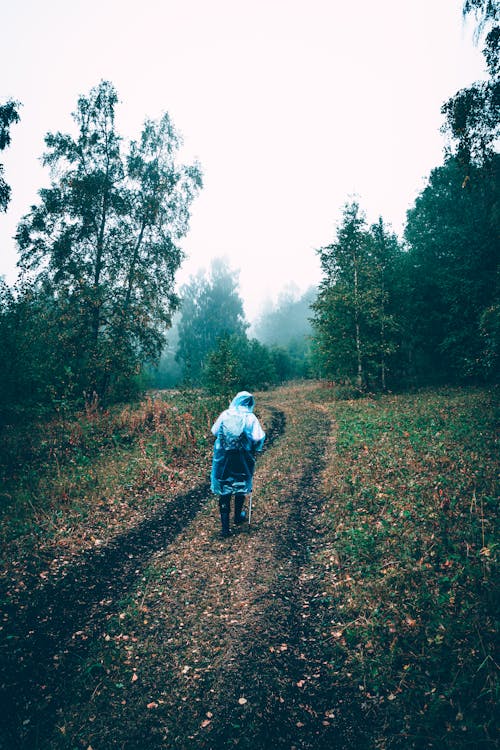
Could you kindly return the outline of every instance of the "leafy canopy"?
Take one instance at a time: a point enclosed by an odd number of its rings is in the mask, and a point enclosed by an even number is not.
[[[22,220],[17,231],[21,268],[24,275],[51,290],[59,311],[65,354],[75,376],[75,391],[94,392],[103,398],[135,375],[144,361],[157,359],[161,351],[165,331],[178,304],[174,289],[175,275],[184,256],[178,243],[188,230],[190,205],[201,186],[201,174],[198,165],[179,165],[176,159],[181,140],[166,113],[156,122],[147,120],[138,139],[126,146],[116,127],[115,114],[118,97],[112,83],[103,81],[86,96],[81,96],[73,116],[77,134],[55,132],[47,135],[44,163],[51,168],[52,184],[39,192],[40,200]]]

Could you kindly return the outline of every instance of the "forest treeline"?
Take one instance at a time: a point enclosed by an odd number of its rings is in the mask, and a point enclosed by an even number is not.
[[[178,163],[179,137],[167,113],[157,121],[147,120],[138,138],[127,143],[114,124],[117,94],[111,83],[103,81],[79,100],[74,115],[76,134],[47,133],[43,162],[51,171],[51,181],[18,225],[19,281],[12,287],[0,281],[0,411],[3,421],[16,420],[20,410],[71,407],[90,401],[103,404],[130,398],[141,388],[190,385],[224,393],[239,388],[262,388],[293,378],[321,377],[358,391],[401,388],[443,382],[494,382],[498,379],[500,335],[499,246],[500,230],[499,157],[495,149],[499,133],[499,9],[491,0],[466,0],[463,13],[476,15],[478,33],[484,37],[484,52],[489,78],[459,92],[442,107],[449,144],[442,164],[434,169],[408,215],[403,239],[396,236],[382,219],[369,226],[358,202],[346,203],[333,240],[318,250],[322,271],[320,286],[301,295],[287,291],[249,327],[239,292],[238,274],[219,258],[176,292],[175,278],[184,256],[179,242],[188,232],[191,206],[203,183],[200,165]],[[10,127],[19,120],[19,102],[10,101],[0,107],[0,151],[10,144]],[[0,167],[0,209],[5,211],[11,194]]]
[[[335,242],[320,250],[323,277],[317,298],[313,304],[316,354],[324,375],[337,382],[352,383],[359,389],[381,389],[448,382],[459,383],[492,381],[498,377],[499,351],[499,229],[498,156],[494,155],[481,166],[471,166],[465,185],[463,165],[455,156],[431,172],[427,185],[408,214],[404,242],[389,231],[382,220],[368,228],[358,203],[346,204]]]

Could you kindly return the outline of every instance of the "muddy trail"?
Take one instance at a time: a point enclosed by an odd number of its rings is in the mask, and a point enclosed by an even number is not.
[[[76,663],[82,659],[87,646],[102,630],[108,612],[116,600],[122,598],[140,573],[149,556],[163,545],[171,542],[184,526],[189,524],[207,498],[210,485],[203,485],[184,495],[176,497],[163,511],[131,531],[116,538],[105,548],[85,552],[80,560],[57,582],[49,583],[39,592],[12,611],[6,610],[9,625],[2,644],[2,693],[0,697],[0,711],[5,718],[3,729],[8,736],[5,742],[0,741],[0,748],[32,747],[43,746],[43,736],[52,729],[60,689],[69,682]],[[52,698],[46,702],[40,694],[40,686]],[[19,745],[19,727],[24,725],[20,741]],[[35,744],[31,731],[32,725],[35,732]]]
[[[207,509],[208,483],[169,501],[160,512],[114,539],[107,547],[87,553],[56,582],[48,584],[6,614],[1,643],[1,750],[54,750],[62,748],[177,750],[232,748],[286,748],[300,750],[370,747],[355,690],[334,680],[326,634],[331,611],[310,561],[310,548],[321,543],[321,528],[317,522],[323,502],[320,485],[323,456],[332,427],[320,407],[303,406],[302,412],[269,402],[268,442],[258,470],[261,479],[251,528],[237,529],[229,540],[219,540],[215,506]],[[113,642],[108,633],[114,618],[125,618],[123,600],[137,593],[141,603],[138,615],[129,612]],[[148,591],[143,572],[153,559],[158,585]],[[129,653],[140,653],[142,671],[131,665]]]
[[[238,646],[237,658],[228,661],[222,670],[224,677],[217,698],[217,713],[223,718],[206,739],[198,738],[197,746],[209,748],[277,748],[301,750],[337,750],[351,748],[367,748],[371,745],[360,714],[358,698],[351,689],[334,683],[323,638],[318,638],[331,620],[331,610],[318,587],[319,582],[309,568],[311,545],[319,543],[322,532],[314,523],[323,505],[320,483],[325,443],[332,427],[320,411],[314,415],[303,435],[307,451],[304,455],[299,479],[288,491],[278,497],[276,511],[281,522],[274,528],[272,542],[278,575],[274,584],[263,594],[258,603],[258,619],[247,623],[235,633]],[[243,692],[245,701],[242,705],[239,697]]]
[[[206,483],[172,499],[153,515],[135,527],[117,536],[105,547],[85,551],[73,565],[65,570],[63,577],[46,585],[10,606],[8,592],[1,591],[3,627],[0,642],[0,748],[4,750],[43,747],[52,730],[57,709],[77,664],[83,660],[90,644],[102,632],[114,603],[122,598],[137,579],[152,554],[168,546],[193,519],[210,496],[210,484]],[[266,451],[285,430],[284,412],[272,408]]]

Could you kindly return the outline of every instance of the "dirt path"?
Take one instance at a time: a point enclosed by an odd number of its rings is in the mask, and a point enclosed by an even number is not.
[[[352,696],[333,687],[327,654],[324,649],[325,617],[331,617],[331,611],[322,605],[321,584],[310,567],[310,553],[321,532],[314,523],[322,507],[320,484],[325,442],[332,428],[321,409],[311,409],[307,422],[302,421],[303,458],[299,475],[292,480],[288,488],[276,498],[278,520],[267,541],[271,544],[277,576],[266,592],[254,601],[255,611],[235,632],[237,647],[234,657],[223,663],[219,677],[216,712],[221,718],[209,736],[199,746],[209,747],[268,748],[324,749],[367,747]],[[247,703],[239,703],[242,695]]]
[[[321,505],[320,478],[322,456],[331,427],[321,409],[305,402],[295,403],[293,391],[287,403],[266,402],[269,415],[267,450],[258,463],[253,524],[226,540],[219,540],[216,504],[205,484],[167,504],[162,511],[98,551],[86,554],[61,580],[49,584],[14,612],[6,614],[1,643],[3,736],[1,750],[91,747],[95,750],[143,748],[286,748],[337,748],[365,746],[353,697],[335,687],[324,637],[328,609],[322,606],[321,582],[310,567],[309,552],[321,537],[316,522]]]

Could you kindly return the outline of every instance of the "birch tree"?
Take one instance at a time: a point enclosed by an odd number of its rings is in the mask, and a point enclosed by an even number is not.
[[[387,230],[381,217],[378,222],[370,227],[371,245],[370,253],[371,257],[370,270],[371,282],[369,286],[373,303],[372,317],[373,327],[373,354],[377,364],[377,372],[382,390],[387,390],[387,378],[390,358],[397,348],[396,336],[399,330],[398,315],[399,311],[394,309],[393,294],[395,283],[394,274],[396,261],[401,253],[400,246],[396,236]]]
[[[365,336],[364,324],[366,320],[366,308],[365,285],[369,248],[369,242],[365,219],[357,203],[353,202],[344,207],[342,222],[338,230],[335,242],[319,250],[320,259],[324,277],[320,285],[318,297],[312,307],[314,311],[313,324],[315,328],[317,345],[327,376],[337,379],[353,379],[357,387],[361,388],[365,383],[365,349],[367,342]]]
[[[177,165],[176,157],[181,141],[166,113],[158,122],[146,121],[139,139],[126,148],[115,124],[117,94],[111,83],[103,81],[86,96],[80,97],[74,118],[77,135],[63,133],[47,134],[44,163],[51,168],[52,184],[39,192],[40,200],[20,223],[17,234],[22,272],[50,284],[61,307],[61,323],[67,329],[70,320],[73,329],[72,362],[78,389],[97,393],[101,398],[139,371],[142,362],[156,359],[161,352],[165,331],[178,304],[174,288],[175,275],[184,256],[178,242],[188,231],[190,205],[201,186],[201,174],[198,165]]]

